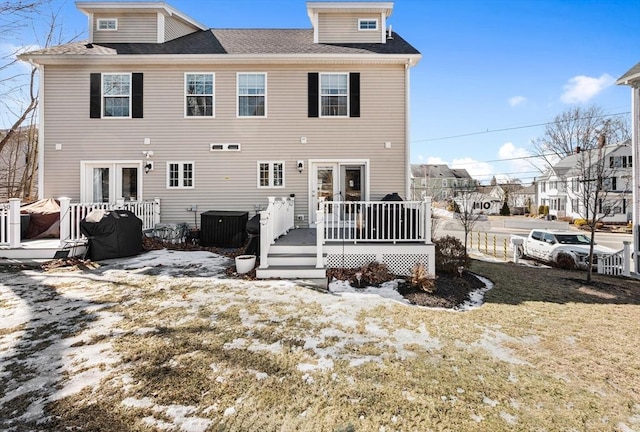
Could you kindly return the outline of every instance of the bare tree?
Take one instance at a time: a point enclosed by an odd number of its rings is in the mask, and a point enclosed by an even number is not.
[[[37,109],[39,101],[38,96],[38,68],[32,65],[28,73],[22,68],[16,68],[17,55],[26,48],[22,47],[0,58],[0,72],[4,73],[0,81],[0,105],[10,125],[0,136],[0,156],[6,163],[6,175],[4,179],[8,197],[33,198],[38,156],[37,151]],[[48,16],[41,13],[50,0],[17,0],[12,1],[0,1],[0,33],[5,37],[15,31],[18,24],[22,27],[33,25],[33,40],[24,46],[36,46],[44,48],[61,43],[63,36],[57,17],[59,12],[51,11]],[[46,29],[43,34],[40,29]]]
[[[453,213],[454,219],[460,223],[464,232],[464,242],[465,252],[467,255],[467,241],[469,233],[473,231],[473,229],[477,222],[481,220],[484,216],[478,208],[476,208],[481,201],[482,195],[474,189],[467,187],[459,187],[456,191],[456,197],[453,201],[453,205],[454,209]]]
[[[553,122],[546,125],[544,136],[532,141],[532,150],[533,154],[540,157],[548,167],[552,167],[554,163],[574,153],[576,149],[589,150],[597,147],[600,140],[606,137],[609,142],[621,142],[631,137],[630,131],[629,116],[613,116],[607,115],[602,107],[594,105],[584,108],[579,106],[568,109],[555,117]],[[602,134],[606,127],[607,134]]]
[[[574,209],[587,223],[590,233],[589,263],[586,282],[591,283],[594,260],[594,245],[596,228],[605,218],[611,214],[613,208],[621,203],[625,198],[625,191],[630,189],[628,184],[622,188],[623,193],[615,192],[619,187],[613,187],[613,180],[619,173],[618,168],[609,160],[606,146],[602,145],[579,153],[576,165],[579,187],[575,194],[579,202],[578,209]],[[603,135],[607,134],[605,129]]]

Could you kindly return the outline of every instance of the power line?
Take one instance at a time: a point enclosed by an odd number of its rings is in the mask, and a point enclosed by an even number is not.
[[[559,121],[550,121],[548,122],[528,125],[518,126],[506,128],[502,128],[483,131],[473,132],[464,134],[454,135],[436,138],[432,138],[410,141],[413,143],[427,142],[451,139],[472,136],[507,131],[514,130],[537,127],[558,123]],[[630,110],[629,111],[611,114],[605,114],[582,118],[578,119],[574,119],[562,120],[560,122],[565,121],[588,119],[598,118],[603,117],[611,117],[623,115],[630,114]]]

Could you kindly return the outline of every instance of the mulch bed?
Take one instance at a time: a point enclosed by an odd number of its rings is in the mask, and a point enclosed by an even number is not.
[[[485,284],[481,281],[471,272],[464,271],[461,277],[457,275],[456,276],[444,274],[437,276],[435,290],[432,294],[421,290],[408,283],[400,283],[397,291],[413,304],[417,305],[430,307],[453,308],[461,304],[468,299],[469,292],[484,288]]]

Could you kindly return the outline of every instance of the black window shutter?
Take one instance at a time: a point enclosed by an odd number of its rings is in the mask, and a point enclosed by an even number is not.
[[[143,73],[132,73],[132,118],[143,118]]]
[[[308,117],[319,117],[319,73],[308,73]]]
[[[101,118],[101,73],[90,73],[90,118]]]
[[[350,95],[349,93],[350,111],[350,117],[360,117],[360,73],[350,73],[349,78],[349,87]]]

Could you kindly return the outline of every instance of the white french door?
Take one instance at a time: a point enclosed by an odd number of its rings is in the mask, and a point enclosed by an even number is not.
[[[339,162],[311,162],[310,179],[310,220],[313,226],[316,222],[316,212],[318,208],[318,202],[322,199],[327,202],[362,201],[367,200],[367,161],[341,161]],[[332,225],[339,225],[345,217],[344,213],[336,214],[330,206],[325,222]]]
[[[94,162],[82,161],[81,166],[81,202],[95,202],[114,203],[119,199],[123,199],[126,201],[138,201],[142,199],[142,163],[134,161],[113,162],[98,161]]]

